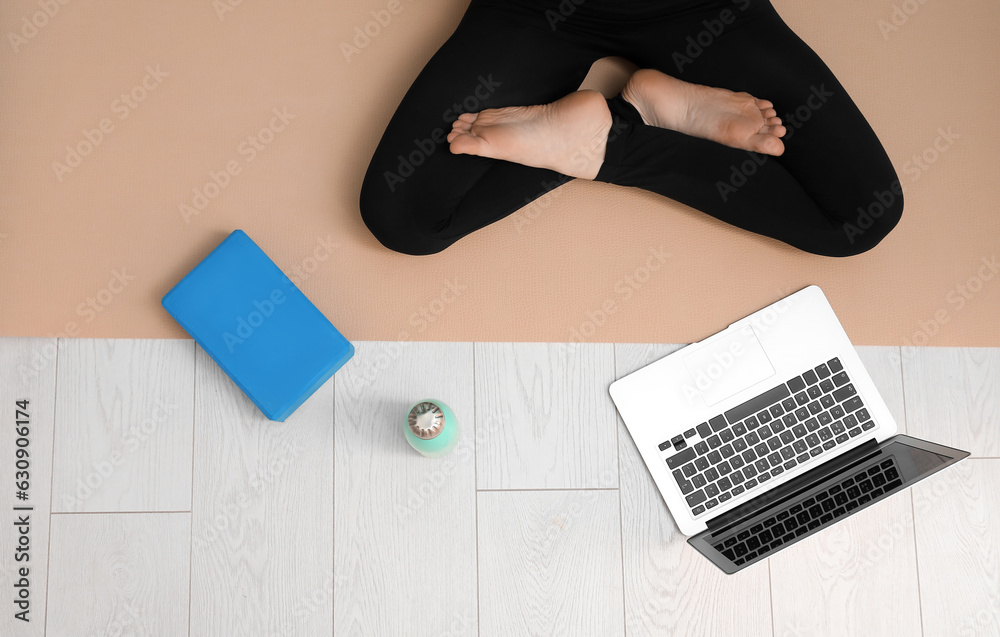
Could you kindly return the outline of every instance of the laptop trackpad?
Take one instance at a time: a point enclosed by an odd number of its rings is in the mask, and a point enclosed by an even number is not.
[[[706,346],[684,357],[684,363],[690,373],[693,387],[699,391],[707,406],[715,404],[752,385],[773,375],[774,371],[751,326],[746,325],[729,335],[718,339]],[[685,393],[690,397],[693,392],[685,386]]]

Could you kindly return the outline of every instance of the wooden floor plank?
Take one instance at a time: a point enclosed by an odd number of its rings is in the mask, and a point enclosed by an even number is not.
[[[1000,457],[1000,348],[955,348],[922,347],[918,348],[903,348],[903,373],[909,434],[968,451],[976,457]]]
[[[607,388],[614,379],[613,348],[606,344],[476,343],[476,384],[478,463],[478,488],[486,489],[588,488],[618,486],[617,477],[615,413]]]
[[[190,513],[98,513],[94,514],[57,514],[52,516],[52,536],[47,634],[52,636],[115,635],[147,635],[180,636],[188,634]]]
[[[332,635],[333,467],[333,381],[325,384],[282,423],[268,420],[199,346],[196,364],[197,388],[195,409],[194,488],[191,540],[192,635],[294,634]]]
[[[1000,635],[1000,496],[1000,460],[968,458],[913,487],[913,497],[924,631],[925,637],[983,637]]]
[[[188,511],[191,507],[192,420],[194,385],[194,340],[59,339],[60,359],[57,385],[53,485],[53,512]]]
[[[480,612],[482,637],[507,637],[560,635],[578,637],[611,637],[624,634],[618,495],[615,490],[563,490],[559,491],[491,491],[479,493]]]

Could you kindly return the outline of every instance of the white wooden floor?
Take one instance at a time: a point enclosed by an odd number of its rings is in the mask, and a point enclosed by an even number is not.
[[[971,458],[734,576],[725,576],[685,543],[664,506],[606,391],[611,381],[679,347],[669,345],[437,343],[356,342],[357,356],[284,423],[269,422],[192,340],[0,339],[0,541],[0,635],[120,635],[599,636],[970,636],[1000,634],[1000,349],[858,348],[904,432],[972,451]],[[408,404],[430,396],[452,406],[462,426],[460,445],[446,458],[426,459],[410,449],[400,431]],[[30,500],[14,500],[15,400],[30,399]],[[29,562],[15,562],[15,506],[30,505]],[[29,565],[30,624],[14,619],[19,567]]]

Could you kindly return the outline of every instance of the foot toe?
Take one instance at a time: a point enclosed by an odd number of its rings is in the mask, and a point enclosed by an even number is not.
[[[761,109],[761,115],[766,119],[772,118],[776,116],[776,112],[774,108]]]
[[[766,100],[760,99],[756,99],[755,102],[756,106],[762,110],[772,108],[773,106],[772,102]]]
[[[483,140],[471,134],[465,133],[458,133],[452,138],[449,134],[450,150],[453,154],[458,154],[481,155],[482,151]]]
[[[782,154],[784,149],[784,145],[781,140],[774,136],[769,134],[757,134],[752,137],[750,141],[751,149],[759,153],[777,156]]]

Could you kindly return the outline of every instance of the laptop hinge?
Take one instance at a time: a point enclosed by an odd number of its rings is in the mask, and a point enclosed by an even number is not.
[[[834,475],[866,460],[879,445],[875,439],[871,439],[857,447],[827,463],[823,463],[790,481],[764,493],[745,503],[712,519],[707,521],[708,530],[714,534],[733,526],[766,510],[787,501],[804,492],[816,484]]]

